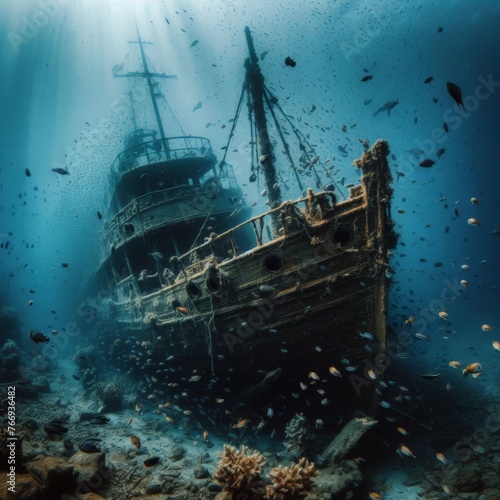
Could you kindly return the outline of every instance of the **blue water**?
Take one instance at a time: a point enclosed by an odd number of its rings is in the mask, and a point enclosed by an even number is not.
[[[167,2],[148,0],[142,2],[63,0],[24,1],[0,3],[0,69],[0,244],[0,303],[18,311],[25,333],[32,329],[60,328],[83,317],[78,307],[84,283],[95,265],[96,239],[100,224],[95,211],[103,209],[108,167],[120,149],[122,137],[131,127],[125,86],[110,71],[118,63],[131,70],[140,69],[137,49],[126,43],[137,38],[136,25],[143,39],[154,43],[146,49],[158,72],[178,76],[161,83],[172,113],[163,105],[167,136],[184,133],[209,137],[216,152],[221,156],[241,90],[246,49],[243,27],[250,26],[258,54],[267,85],[278,97],[286,113],[301,121],[298,126],[310,139],[322,161],[332,159],[336,182],[356,183],[360,173],[349,163],[363,152],[358,139],[386,139],[390,144],[394,194],[392,213],[400,239],[390,264],[394,272],[389,321],[394,335],[403,330],[427,334],[431,341],[414,340],[408,348],[411,358],[391,362],[399,385],[420,387],[419,373],[442,373],[429,391],[436,400],[449,381],[457,399],[463,390],[499,404],[500,353],[492,349],[492,341],[500,340],[499,279],[500,234],[492,234],[500,225],[500,170],[496,149],[500,135],[500,42],[498,36],[500,5],[494,1],[379,1],[253,2],[212,0]],[[248,137],[236,134],[228,158],[256,211],[266,209],[258,192],[247,186]],[[478,379],[464,378],[447,364],[456,359],[464,366],[479,360],[484,370]],[[461,87],[466,111],[460,110],[445,88],[448,81]],[[137,119],[144,128],[155,124],[145,105],[138,112]],[[385,101],[400,100],[391,112],[373,115]],[[407,401],[404,411],[422,418],[421,408]],[[425,157],[437,161],[430,169],[418,166]],[[51,168],[68,168],[70,176],[59,176]],[[288,55],[298,63],[293,69],[283,63]],[[480,227],[468,225],[468,218],[479,218]],[[416,319],[411,329],[404,326],[409,316]],[[440,310],[448,312],[448,321],[437,317]],[[483,332],[482,324],[492,325],[492,332]],[[347,158],[339,154],[339,145],[348,151]],[[418,158],[408,151],[417,149],[423,152]],[[461,279],[469,280],[468,288],[460,285]]]

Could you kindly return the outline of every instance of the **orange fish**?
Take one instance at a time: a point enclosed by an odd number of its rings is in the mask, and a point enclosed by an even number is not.
[[[379,500],[383,497],[377,493],[375,492],[370,492],[369,494],[369,498],[372,500]]]
[[[447,460],[443,453],[439,452],[435,454],[437,455],[436,456],[439,461],[444,464],[447,464]]]
[[[232,427],[233,428],[237,428],[239,429],[244,427],[248,424],[250,420],[248,419],[241,419],[237,424],[233,424]]]
[[[481,374],[482,370],[482,366],[480,363],[476,362],[468,365],[467,366],[463,371],[463,377],[467,377],[469,373],[475,378],[476,378]]]
[[[203,438],[206,443],[208,440],[208,431],[204,431],[203,434]]]
[[[412,324],[414,323],[415,319],[414,317],[411,317],[405,320],[405,325],[410,327],[409,328],[411,329]]]
[[[407,436],[408,434],[408,433],[405,429],[401,427],[397,427],[397,431],[401,433],[403,435]]]
[[[483,324],[482,326],[482,330],[485,332],[490,332],[494,329],[493,328],[491,325],[487,324]]]
[[[492,345],[495,350],[500,351],[500,342],[498,341],[493,341]]]
[[[130,439],[131,439],[132,444],[138,449],[142,448],[141,447],[141,443],[140,440],[136,435],[132,435]]]
[[[439,317],[445,320],[449,318],[449,316],[447,312],[445,311],[439,311],[438,316],[439,314]]]
[[[404,445],[400,445],[400,446],[397,451],[401,456],[401,454],[415,458],[417,458],[412,452],[409,448]]]
[[[188,309],[184,307],[180,306],[175,309],[180,313],[184,315],[187,315],[188,313]]]
[[[165,414],[164,415],[164,416],[167,422],[171,423],[172,425],[174,422],[174,420],[169,416]]]
[[[338,377],[342,377],[342,375],[338,369],[336,367],[332,366],[330,367],[329,368],[329,372],[334,376]]]
[[[460,362],[456,361],[450,361],[449,364],[449,366],[453,368],[457,368],[461,366]]]

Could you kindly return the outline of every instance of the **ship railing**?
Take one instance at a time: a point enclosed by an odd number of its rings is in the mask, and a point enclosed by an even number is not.
[[[312,207],[317,199],[325,200],[330,199],[335,201],[335,194],[331,191],[322,191],[309,196],[292,201],[286,201],[279,206],[264,213],[251,218],[218,235],[214,233],[203,243],[178,257],[179,262],[185,266],[184,272],[187,276],[202,271],[207,262],[214,258],[214,244],[222,242],[229,242],[232,256],[236,257],[239,253],[234,234],[246,226],[251,225],[257,242],[257,247],[261,247],[268,242],[285,237],[290,232],[301,228],[306,229],[311,226],[308,219],[304,214],[312,215],[313,210],[322,219],[325,214]],[[282,214],[279,218],[281,225],[275,238],[266,238],[267,234],[263,229],[272,227],[271,220],[277,212]],[[304,204],[304,210],[300,210],[299,204]],[[333,214],[333,205],[331,212]]]
[[[206,158],[215,157],[209,140],[203,137],[183,136],[153,140],[134,145],[126,149],[117,155],[112,165],[112,170],[115,175],[120,175],[136,168],[161,162],[186,158]]]

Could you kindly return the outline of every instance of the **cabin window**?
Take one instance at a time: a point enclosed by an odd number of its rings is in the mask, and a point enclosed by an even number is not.
[[[279,271],[282,267],[282,262],[281,258],[277,255],[270,255],[265,258],[263,262],[264,266],[267,270],[272,272]]]
[[[201,295],[201,290],[199,286],[194,282],[190,280],[187,284],[186,289],[188,294],[192,297],[200,297]]]
[[[332,241],[333,243],[340,244],[340,246],[344,246],[348,244],[350,240],[351,236],[349,231],[344,227],[338,227],[334,232],[332,237]]]

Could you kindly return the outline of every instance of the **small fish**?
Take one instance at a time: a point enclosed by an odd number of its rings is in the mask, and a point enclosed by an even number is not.
[[[69,171],[66,169],[61,168],[57,167],[59,168],[53,168],[51,169],[52,171],[57,173],[61,175],[69,175]]]
[[[449,317],[448,313],[445,311],[439,311],[438,314],[438,316],[444,320],[447,320]]]
[[[436,153],[437,156],[440,157],[445,153],[446,149],[444,148],[440,148]]]
[[[487,324],[483,324],[482,327],[481,326],[483,332],[490,332],[494,329],[493,328],[491,325]]]
[[[101,441],[101,439],[95,438],[89,438],[84,440],[79,444],[79,448],[82,452],[87,453],[97,453],[101,452],[101,449],[95,444]]]
[[[379,405],[382,407],[387,409],[391,407],[390,403],[386,401],[383,400],[379,402]]]
[[[176,311],[182,314],[183,315],[187,315],[189,311],[188,310],[187,308],[180,306],[176,308]]]
[[[143,412],[142,411],[142,405],[141,403],[137,403],[135,406],[135,410],[139,413]]]
[[[471,204],[478,205],[480,204],[478,199],[476,197],[472,197],[470,201],[471,201]]]
[[[31,173],[29,169],[27,168],[25,168],[25,175],[28,177],[32,176],[31,175]]]
[[[361,80],[361,82],[365,82],[373,79],[373,75],[368,75],[364,76]]]
[[[369,340],[374,340],[374,338],[372,334],[368,332],[359,332],[359,336],[364,339]]]
[[[376,492],[370,492],[369,495],[369,499],[372,500],[380,500],[382,498],[381,495]]]
[[[481,374],[482,370],[482,366],[480,363],[476,362],[468,365],[467,366],[463,371],[463,377],[467,377],[470,373],[475,378],[476,378]]]
[[[292,67],[292,68],[296,66],[296,61],[294,61],[291,57],[287,56],[285,60],[285,65],[288,66]]]
[[[139,438],[135,435],[132,435],[130,439],[133,445],[138,449],[142,448],[141,447],[141,442]]]
[[[329,372],[334,376],[338,377],[342,377],[342,375],[340,371],[335,367],[334,366],[330,366],[329,368]]]
[[[449,132],[449,128],[447,123],[445,122],[443,122],[443,128],[447,134]]]
[[[407,326],[411,329],[412,324],[414,323],[415,319],[414,317],[411,317],[405,320],[405,326]]]
[[[415,333],[414,336],[416,338],[419,340],[430,340],[432,339],[428,336],[422,333],[418,332],[419,333]]]
[[[199,375],[194,375],[189,378],[189,382],[196,382],[200,380],[201,378],[201,376]]]
[[[447,460],[442,452],[437,452],[436,455],[436,457],[441,463],[446,464],[447,464]]]
[[[67,263],[61,263],[61,266],[64,268],[68,268],[69,266],[69,264]]]
[[[369,369],[368,371],[368,375],[372,380],[376,380],[377,378],[377,376],[373,370],[374,369]]]
[[[438,34],[439,33],[443,32],[443,29],[440,25],[437,29]]]
[[[403,435],[406,436],[410,434],[405,430],[405,429],[401,427],[397,427],[397,431]]]
[[[418,374],[419,377],[426,379],[434,379],[440,376],[440,373],[434,374],[427,373],[425,374]]]
[[[449,364],[449,366],[453,368],[457,368],[461,366],[461,363],[457,361],[450,361]]]
[[[107,424],[110,420],[109,418],[103,415],[98,415],[100,416],[96,416],[89,420],[89,423],[93,425],[103,425]]]
[[[476,218],[469,218],[467,222],[470,226],[477,227],[479,227],[481,224],[480,220]]]
[[[493,341],[492,345],[494,350],[499,351],[500,353],[500,342],[498,341]]]
[[[309,378],[314,379],[312,380],[319,381],[320,379],[320,378],[314,371],[310,371],[312,372],[309,372]]]
[[[399,445],[401,446],[397,449],[400,453],[400,454],[408,456],[415,458],[417,458],[408,447],[404,445]]]
[[[424,84],[427,84],[433,81],[434,80],[433,76],[431,76],[429,77],[424,80]]]
[[[192,111],[193,112],[200,109],[202,106],[202,102],[198,102],[194,107]]]
[[[191,43],[190,48],[196,46],[199,42],[199,40],[195,40]]]
[[[262,60],[264,60],[267,55],[269,52],[270,51],[265,51],[261,53],[260,58]]]
[[[462,101],[462,97],[461,88],[459,87],[455,84],[451,82],[447,82],[447,89],[450,95],[455,101],[455,102],[465,110],[465,108]]]
[[[144,465],[147,467],[151,467],[157,465],[160,461],[160,457],[156,456],[148,458],[145,460],[144,461]]]
[[[128,425],[130,425],[133,420],[133,416],[131,416],[128,421],[127,424]]]
[[[431,159],[425,159],[419,163],[420,166],[426,168],[432,167],[435,163],[435,161]]]
[[[73,379],[74,379],[78,381],[80,380],[80,377],[78,375],[74,374],[72,375]]]
[[[96,212],[97,216],[97,217],[99,220],[102,219],[102,215],[100,211],[98,211]]]
[[[34,342],[38,344],[39,343],[45,343],[49,342],[50,339],[41,332],[36,330],[32,330],[29,334],[30,339]]]
[[[448,382],[446,385],[446,390],[449,392],[451,389],[451,384]]]
[[[240,429],[245,427],[250,421],[249,419],[242,419],[237,423],[232,425],[231,427],[234,428]]]

